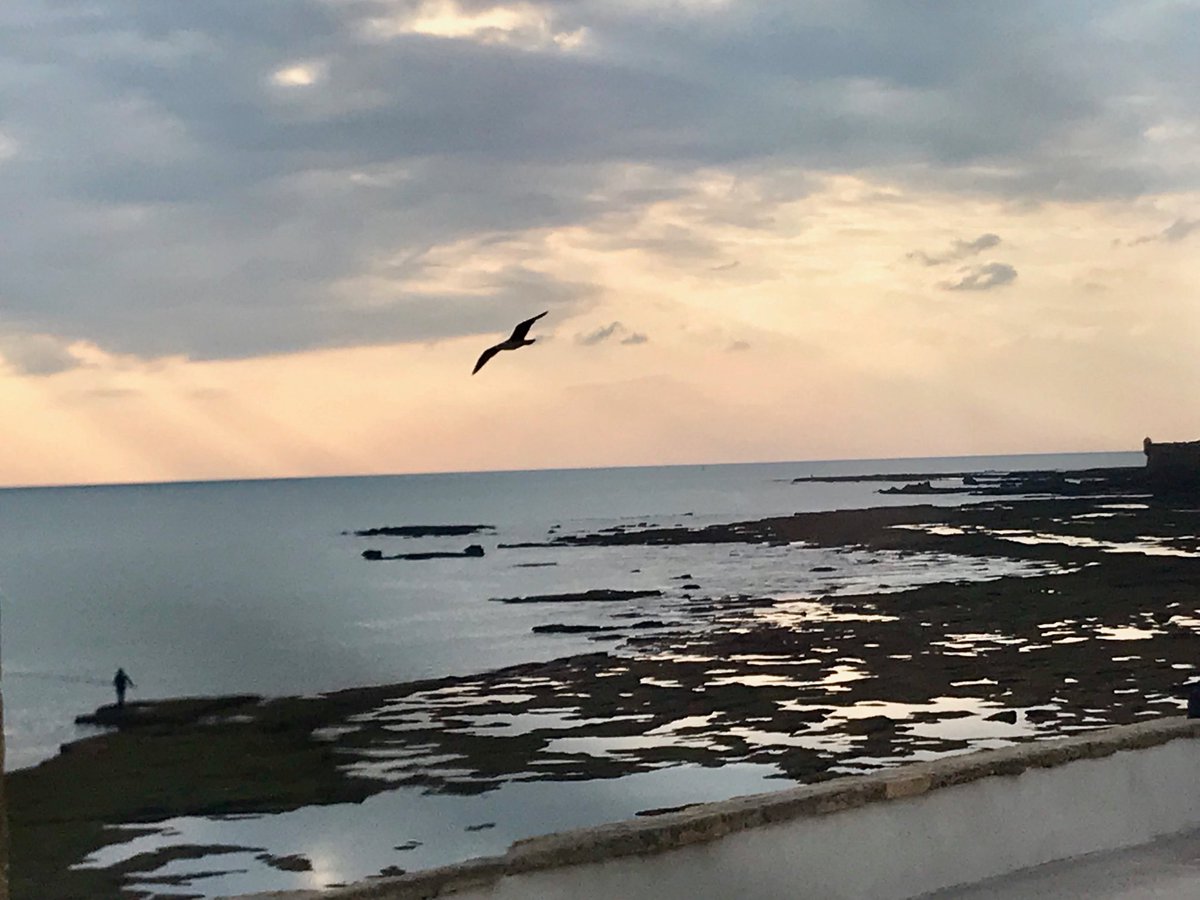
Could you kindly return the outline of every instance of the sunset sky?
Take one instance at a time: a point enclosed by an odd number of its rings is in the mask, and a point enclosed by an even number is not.
[[[503,3],[480,0],[2,0],[0,21],[0,485],[135,481],[640,464],[1138,449],[1142,439],[1200,439],[1200,2],[918,2],[906,0],[555,0]],[[472,378],[474,359],[521,320],[544,310],[533,347],[499,356]]]

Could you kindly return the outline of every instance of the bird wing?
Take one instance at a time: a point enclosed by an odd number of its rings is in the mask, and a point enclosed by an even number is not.
[[[516,341],[521,341],[525,340],[533,323],[547,314],[548,310],[544,312],[518,324],[514,330],[509,340]]]
[[[472,372],[472,375],[476,373],[495,355],[502,349],[502,345],[495,345],[484,351],[479,358]]]

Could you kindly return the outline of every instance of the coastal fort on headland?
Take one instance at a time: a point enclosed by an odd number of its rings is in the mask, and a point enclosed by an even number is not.
[[[1151,486],[1157,490],[1184,491],[1194,492],[1200,490],[1200,440],[1184,442],[1163,442],[1157,443],[1146,437],[1143,443],[1143,449],[1146,456],[1146,473]]]

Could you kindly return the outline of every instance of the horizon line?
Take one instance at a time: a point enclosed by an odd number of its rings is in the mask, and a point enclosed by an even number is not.
[[[582,472],[608,469],[625,470],[663,468],[693,468],[711,466],[751,466],[869,462],[886,462],[912,460],[948,460],[1011,457],[1107,455],[1124,453],[1141,454],[1142,449],[1120,450],[1073,450],[996,453],[951,454],[939,456],[856,457],[813,459],[789,459],[671,463],[643,463],[616,465],[574,466],[553,466],[522,468],[436,470],[403,472],[231,477],[135,481],[38,483],[2,485],[0,491],[96,489],[135,487],[158,487],[329,480],[351,478],[433,477],[452,475],[522,474],[544,472]]]

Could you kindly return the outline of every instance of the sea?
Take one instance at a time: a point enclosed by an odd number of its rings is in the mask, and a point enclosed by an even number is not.
[[[465,674],[607,648],[585,635],[533,633],[546,614],[538,604],[506,605],[488,599],[605,589],[659,589],[679,571],[704,573],[705,585],[734,592],[806,591],[801,574],[783,573],[771,549],[718,559],[707,546],[629,546],[504,549],[501,544],[534,543],[621,526],[699,526],[802,512],[908,504],[912,497],[880,494],[880,481],[821,481],[808,478],[1141,466],[1141,452],[823,461],[0,489],[0,655],[8,770],[35,765],[85,733],[73,717],[113,701],[112,675],[121,666],[132,676],[131,700],[215,694],[307,695],[343,688]],[[682,767],[597,785],[519,784],[508,793],[506,827],[465,833],[461,823],[497,814],[477,808],[488,798],[430,797],[411,789],[386,792],[342,815],[326,807],[246,820],[174,819],[163,832],[194,843],[238,843],[311,856],[315,869],[300,874],[248,863],[243,872],[184,883],[179,892],[211,896],[244,891],[313,887],[377,873],[384,848],[372,856],[370,835],[413,837],[425,848],[410,859],[415,868],[498,851],[518,837],[626,816],[656,797],[668,805],[779,787],[755,766],[726,766],[719,781]],[[387,525],[490,525],[482,533],[447,537],[360,537],[353,532]],[[484,556],[408,561],[367,561],[364,549],[393,552],[462,551],[467,544],[481,544]],[[163,842],[140,835],[86,863],[109,865]],[[919,502],[955,505],[962,495],[931,495]],[[319,848],[296,836],[323,834]]]

